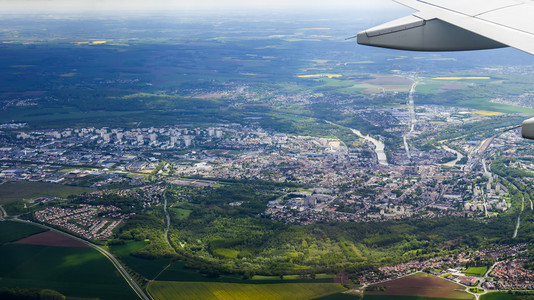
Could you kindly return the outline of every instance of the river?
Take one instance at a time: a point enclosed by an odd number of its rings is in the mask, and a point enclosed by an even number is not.
[[[374,144],[375,148],[374,150],[377,156],[378,162],[379,164],[384,165],[388,165],[387,157],[386,156],[385,151],[385,147],[384,143],[369,136],[365,136],[358,130],[339,125],[329,121],[325,120],[324,120],[326,123],[337,126],[350,129],[353,133],[366,140]]]
[[[374,144],[375,148],[374,150],[377,156],[379,164],[384,165],[388,165],[387,158],[385,152],[385,147],[384,143],[369,136],[364,136],[359,130],[353,129],[351,127],[351,131],[355,134],[364,139]]]
[[[440,146],[445,150],[454,154],[458,157],[454,160],[444,164],[446,166],[452,167],[453,166],[460,160],[464,157],[461,153],[455,150],[450,148],[447,146],[443,144]]]

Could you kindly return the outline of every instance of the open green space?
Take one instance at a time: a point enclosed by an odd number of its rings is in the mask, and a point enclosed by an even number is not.
[[[484,98],[473,98],[465,100],[461,100],[457,102],[457,105],[471,108],[476,109],[492,111],[506,113],[521,113],[530,115],[534,114],[534,109],[517,106],[495,103],[491,102]]]
[[[534,293],[522,292],[490,292],[488,293],[480,296],[480,300],[525,300],[532,299],[533,296],[534,298]]]
[[[188,217],[192,211],[192,210],[180,208],[173,207],[169,209],[171,210],[170,211],[174,213],[174,217],[179,220],[182,220]]]
[[[475,293],[479,293],[480,294],[485,292],[485,290],[484,289],[476,288],[469,288],[469,292]]]
[[[142,111],[82,111],[74,107],[51,107],[37,110],[34,108],[26,108],[12,109],[9,114],[0,114],[0,122],[4,122],[14,120],[22,122],[42,122],[50,120],[62,121],[69,120],[75,120],[97,118],[103,118],[118,117],[123,115],[136,114],[142,113]]]
[[[486,272],[488,268],[485,266],[483,267],[470,267],[463,272],[466,275],[470,276],[483,277]]]
[[[9,221],[0,222],[0,245],[9,242],[15,241],[29,236],[35,234],[46,231],[46,229],[25,223]]]
[[[36,182],[18,181],[16,182],[6,182],[0,185],[0,204],[3,204],[24,199],[29,200],[45,196],[58,197],[66,197],[70,195],[74,195],[89,191],[92,191],[92,189],[80,187],[76,187],[50,183]]]
[[[417,85],[415,90],[417,93],[426,94],[435,94],[440,92],[439,89],[444,84],[432,83],[428,83],[426,84],[419,84]]]
[[[49,289],[53,289],[69,297],[75,297],[109,299],[135,299],[136,295],[110,261],[97,251],[91,248],[83,247],[63,247],[22,244],[13,244],[12,242],[46,230],[30,224],[10,221],[0,222],[0,287],[10,287]]]
[[[79,247],[60,247],[17,244],[6,244],[0,247],[0,278],[0,286],[11,287],[50,289],[56,290],[65,295],[75,297],[109,299],[136,299],[136,295],[109,260],[97,251],[91,248]]]
[[[170,263],[170,259],[161,258],[159,259],[146,259],[130,255],[131,253],[144,247],[148,244],[148,242],[140,241],[127,241],[124,245],[120,245],[110,246],[110,250],[113,255],[125,263],[129,267],[146,278],[149,279],[153,279]]]
[[[359,294],[354,294],[342,292],[341,293],[333,294],[316,298],[313,299],[316,300],[361,300],[362,298],[363,297]]]
[[[150,283],[147,288],[148,292],[157,300],[188,299],[311,299],[331,294],[335,294],[346,289],[339,284],[329,283],[302,283],[280,284],[265,285],[257,284],[241,284],[225,283],[203,282],[167,282],[155,281]]]

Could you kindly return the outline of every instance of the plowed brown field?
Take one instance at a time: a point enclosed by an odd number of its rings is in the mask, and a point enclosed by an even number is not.
[[[47,246],[68,247],[88,247],[87,245],[79,241],[70,238],[62,234],[52,231],[45,232],[33,235],[15,242],[17,244],[21,244],[42,245]]]
[[[465,287],[450,281],[437,277],[421,273],[419,273],[414,276],[411,276],[372,285],[372,286],[386,287],[385,291],[375,292],[366,292],[366,294],[373,295],[394,295],[411,296],[430,297],[456,299],[472,299],[471,295],[465,292]]]

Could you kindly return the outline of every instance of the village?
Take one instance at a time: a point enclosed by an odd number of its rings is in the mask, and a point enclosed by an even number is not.
[[[49,207],[35,212],[35,216],[36,220],[43,223],[60,227],[65,230],[69,231],[90,240],[105,239],[113,235],[113,230],[133,214],[125,214],[121,213],[119,208],[113,206],[91,205],[82,204],[77,207],[67,208]]]
[[[520,257],[531,244],[518,244],[516,245],[504,245],[488,249],[466,252],[461,252],[449,255],[435,257],[423,260],[414,260],[396,265],[379,267],[377,272],[369,272],[360,278],[360,285],[366,286],[400,278],[419,272],[425,272],[457,283],[467,287],[479,287],[488,290],[530,290],[534,288],[534,271],[529,269],[525,268],[526,259]],[[479,267],[467,267],[481,261],[485,261],[490,264]]]

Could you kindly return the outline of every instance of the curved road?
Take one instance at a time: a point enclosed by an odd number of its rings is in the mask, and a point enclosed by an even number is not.
[[[65,232],[56,229],[45,225],[25,220],[22,220],[15,217],[13,220],[24,223],[30,223],[37,226],[48,229],[53,231],[64,235],[81,242],[97,250],[112,262],[113,264],[130,286],[141,299],[147,300],[151,300],[137,284],[131,276],[127,272],[117,259],[110,253],[101,247],[97,245],[85,240]]]

